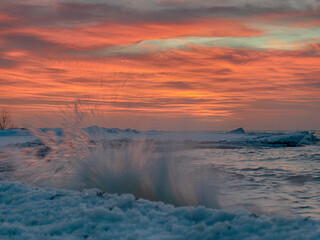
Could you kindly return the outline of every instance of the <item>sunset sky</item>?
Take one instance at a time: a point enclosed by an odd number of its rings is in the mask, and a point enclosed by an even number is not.
[[[59,111],[63,110],[68,113],[73,102],[77,99],[97,109],[104,119],[97,124],[109,127],[174,130],[225,130],[241,127],[251,130],[281,130],[320,129],[320,0],[130,0],[0,0],[0,106],[9,106],[17,126],[55,127],[60,125]]]

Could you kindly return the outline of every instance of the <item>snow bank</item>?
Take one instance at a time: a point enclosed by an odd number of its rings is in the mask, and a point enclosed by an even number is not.
[[[230,212],[208,209],[201,207],[182,207],[176,208],[171,205],[167,205],[161,202],[152,202],[140,199],[136,200],[132,194],[118,195],[102,194],[93,189],[80,192],[76,191],[61,190],[46,188],[37,188],[13,182],[0,182],[0,239],[114,239],[226,239],[320,239],[320,221],[298,217],[291,219],[279,216],[257,216],[244,211]]]
[[[226,133],[222,132],[176,132],[154,131],[140,131],[129,129],[124,130],[111,128],[101,128],[97,126],[93,126],[83,129],[89,134],[92,139],[107,139],[111,140],[120,139],[135,139],[140,138],[157,141],[172,141],[181,142],[186,141],[208,145],[213,144],[219,144],[219,146],[226,146],[230,145],[235,146],[251,146],[290,147],[300,146],[313,144],[319,140],[316,136],[314,132],[304,131],[291,132],[287,133],[281,132],[272,133],[268,132],[249,132],[247,133],[241,128]]]
[[[145,140],[150,140],[159,143],[166,143],[170,142],[191,144],[194,147],[238,147],[249,146],[290,147],[295,147],[313,144],[319,140],[316,136],[314,132],[305,131],[291,132],[287,133],[281,132],[274,133],[266,132],[245,132],[238,129],[227,133],[221,132],[177,132],[155,131],[140,131],[131,129],[106,128],[95,126],[82,129],[89,134],[91,140],[96,141],[103,140],[114,141]],[[37,139],[31,131],[25,130],[16,129],[12,130],[0,130],[0,147],[11,144],[31,142]],[[58,129],[42,128],[41,130],[44,134],[52,130],[58,137],[62,137],[64,133],[63,129]]]
[[[89,133],[106,133],[110,134],[127,133],[132,133],[137,134],[141,133],[141,131],[133,129],[128,128],[128,129],[110,128],[99,127],[95,125],[82,129]]]
[[[5,146],[11,144],[22,143],[30,141],[33,141],[37,138],[31,134],[28,130],[22,129],[7,129],[5,130],[0,130],[0,147]]]
[[[296,132],[284,134],[281,134],[273,136],[273,135],[260,139],[261,143],[264,143],[272,145],[285,146],[293,147],[296,146],[309,145],[317,141],[318,140],[314,134],[315,133],[311,133],[308,131],[300,131]]]

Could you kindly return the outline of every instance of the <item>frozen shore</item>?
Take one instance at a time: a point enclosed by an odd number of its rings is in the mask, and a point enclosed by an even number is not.
[[[92,126],[82,129],[87,133],[90,140],[95,141],[105,140],[112,141],[149,140],[159,144],[171,142],[197,146],[198,147],[242,147],[246,146],[259,147],[263,146],[268,147],[294,147],[314,144],[319,141],[319,136],[316,136],[315,132],[309,131],[283,132],[235,132],[178,132],[156,131],[142,131],[131,129],[105,128],[96,126]],[[28,143],[35,144],[40,137],[35,136],[33,132],[35,130],[21,129],[0,130],[0,146]],[[59,128],[44,128],[36,130],[46,134],[51,131],[57,136],[61,137],[65,135],[64,130]]]
[[[231,212],[209,209],[202,207],[181,207],[177,208],[160,202],[153,202],[141,199],[136,200],[132,194],[116,195],[102,194],[97,190],[93,189],[80,191],[60,190],[49,188],[38,188],[19,183],[0,181],[0,239],[70,239],[192,239],[305,239],[320,239],[320,221],[300,217],[294,218],[287,218],[280,216],[259,216],[243,211]]]

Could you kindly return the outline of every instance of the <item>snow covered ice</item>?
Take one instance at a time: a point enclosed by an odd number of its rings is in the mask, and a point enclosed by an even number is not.
[[[243,132],[239,133],[211,132],[177,132],[124,130],[103,128],[93,126],[78,134],[66,133],[61,129],[21,130],[17,129],[0,131],[0,239],[320,239],[320,200],[319,171],[320,167],[319,132],[304,131],[294,132]]]
[[[79,191],[58,190],[49,188],[37,188],[18,183],[8,182],[0,182],[1,195],[0,200],[0,233],[1,239],[320,239],[320,222],[310,219],[300,217],[291,219],[279,216],[258,216],[244,211],[230,212],[219,210],[207,209],[203,207],[181,207],[177,208],[160,202],[153,202],[141,199],[136,200],[134,196],[129,194],[117,195],[101,194],[95,189]]]

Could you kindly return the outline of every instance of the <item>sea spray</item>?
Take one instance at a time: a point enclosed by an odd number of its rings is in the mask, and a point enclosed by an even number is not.
[[[11,159],[14,169],[11,180],[19,181],[30,184],[43,187],[68,188],[81,190],[87,188],[97,188],[106,193],[132,193],[138,198],[142,198],[169,203],[179,206],[190,205],[203,205],[213,207],[219,207],[215,188],[205,189],[205,181],[196,181],[195,174],[190,174],[192,173],[179,157],[175,157],[175,153],[171,146],[161,150],[161,152],[157,151],[153,142],[138,139],[129,142],[123,141],[114,146],[111,141],[104,140],[94,143],[89,139],[82,142],[83,148],[79,148],[79,142],[72,142],[70,137],[57,137],[51,131],[37,135],[43,140],[41,145],[35,148],[28,149],[23,149]],[[43,154],[38,154],[42,150]]]
[[[65,123],[61,136],[49,130],[30,129],[32,133],[40,139],[35,147],[23,148],[11,155],[7,161],[12,165],[14,170],[10,180],[19,181],[41,187],[67,188],[74,189],[97,188],[104,192],[121,194],[126,193],[132,193],[137,198],[143,198],[173,204],[177,206],[194,205],[202,205],[215,208],[219,207],[216,188],[208,185],[206,179],[202,179],[200,173],[195,173],[181,158],[176,155],[176,148],[173,142],[164,143],[160,148],[155,143],[140,136],[134,139],[110,140],[97,128],[96,132],[88,134],[83,128],[83,113],[77,104],[75,105],[74,118]]]
[[[142,197],[150,199],[154,199],[154,194],[152,189],[152,185],[149,174],[148,175],[149,160],[151,156],[151,146],[146,145],[145,141],[138,141],[130,143],[120,143],[120,146],[113,146],[107,141],[101,141],[89,150],[88,154],[82,158],[78,158],[74,165],[75,171],[73,182],[74,187],[87,188],[98,188],[104,192],[121,194],[124,193],[131,193],[138,197]]]

